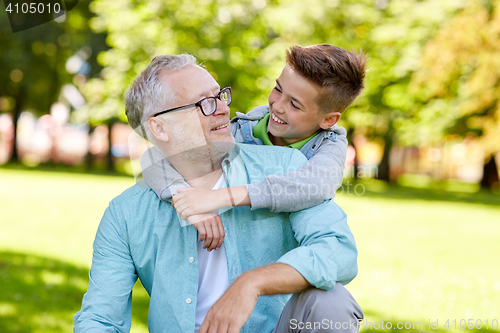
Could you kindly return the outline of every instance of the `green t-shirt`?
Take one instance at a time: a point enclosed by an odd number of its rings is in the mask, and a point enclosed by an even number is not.
[[[261,139],[264,145],[273,145],[269,138],[267,130],[267,126],[270,118],[270,113],[268,113],[261,119],[260,119],[253,129],[253,134],[255,138]],[[286,147],[294,148],[299,150],[310,140],[317,135],[319,130],[309,137],[297,142],[296,142]]]

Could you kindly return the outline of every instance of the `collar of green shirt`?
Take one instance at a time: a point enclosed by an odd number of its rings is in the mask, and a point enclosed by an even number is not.
[[[260,119],[253,129],[253,134],[255,138],[261,139],[264,145],[273,145],[269,138],[267,127],[270,116],[270,112]],[[310,140],[318,134],[319,130],[309,137],[297,142],[287,146],[286,147],[294,148],[299,150]]]

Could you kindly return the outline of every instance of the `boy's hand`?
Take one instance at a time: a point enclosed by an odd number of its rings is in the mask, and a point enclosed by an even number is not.
[[[172,197],[172,205],[183,220],[186,220],[193,215],[211,212],[219,209],[225,206],[221,199],[221,195],[218,195],[217,190],[211,190],[203,188],[195,188],[187,187],[178,190],[178,193]]]
[[[204,241],[203,248],[210,252],[210,251],[219,249],[223,242],[225,235],[224,229],[222,223],[220,216],[214,213],[210,212],[210,213],[199,214],[190,216],[187,220],[198,230],[199,237],[199,241]]]

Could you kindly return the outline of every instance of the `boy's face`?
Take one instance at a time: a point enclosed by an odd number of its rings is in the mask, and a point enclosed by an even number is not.
[[[320,125],[328,115],[326,114],[318,114],[318,107],[315,100],[318,95],[320,88],[297,73],[287,64],[276,81],[276,85],[273,89],[268,98],[271,116],[268,125],[268,129],[270,133],[270,138],[274,145],[285,146],[300,141],[310,136],[320,129]]]

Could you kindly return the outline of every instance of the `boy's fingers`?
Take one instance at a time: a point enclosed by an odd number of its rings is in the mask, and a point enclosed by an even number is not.
[[[213,231],[209,222],[209,221],[206,220],[202,222],[205,226],[207,233],[206,231],[206,236],[205,241],[203,247],[204,248],[208,250],[213,240]]]
[[[187,219],[186,214],[184,213],[188,207],[185,203],[181,202],[178,202],[175,206],[174,208],[179,215],[185,220]]]
[[[183,196],[180,194],[176,194],[172,196],[172,205],[174,205],[175,203],[175,205],[179,204],[179,202],[182,198]]]
[[[182,211],[180,213],[183,220],[185,220],[189,217],[193,215],[190,208],[188,207],[183,208],[185,207],[183,207]]]
[[[172,205],[176,210],[181,208],[183,205],[183,201],[179,199],[177,200],[172,200]]]
[[[217,247],[220,240],[220,233],[216,217],[214,217],[210,219],[210,221],[211,229],[213,233],[213,239],[211,244],[209,248],[208,249],[209,251],[213,250]]]
[[[182,205],[182,201],[179,199],[173,199],[172,197],[172,201],[171,204],[174,209],[178,210]]]
[[[217,225],[219,229],[219,235],[220,233],[219,241],[217,245],[216,249],[220,248],[220,247],[222,244],[225,237],[225,233],[224,228],[222,222],[220,218],[220,216],[217,216],[215,217],[218,221]]]

